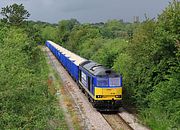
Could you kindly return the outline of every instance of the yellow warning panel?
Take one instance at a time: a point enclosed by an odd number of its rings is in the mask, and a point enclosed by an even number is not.
[[[95,90],[95,94],[94,98],[97,100],[113,100],[111,99],[117,100],[121,100],[122,98],[122,88],[121,87],[119,88],[97,88],[96,86]]]

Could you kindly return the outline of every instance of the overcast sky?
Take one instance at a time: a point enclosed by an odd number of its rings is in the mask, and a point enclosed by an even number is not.
[[[142,20],[144,19],[144,14],[151,18],[157,17],[168,4],[170,0],[0,0],[0,8],[1,8],[14,3],[18,3],[19,5],[21,2],[30,13],[31,15],[29,19],[34,20],[38,20],[47,22],[56,23],[61,20],[64,19],[76,18],[79,21],[83,23],[87,23],[103,22],[107,21],[109,19],[122,19],[125,21],[132,22],[133,20],[133,16],[139,16],[141,21]]]

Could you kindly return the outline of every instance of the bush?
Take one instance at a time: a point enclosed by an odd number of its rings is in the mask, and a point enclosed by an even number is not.
[[[3,33],[5,35],[0,35],[1,39],[0,44],[1,45],[0,50],[1,63],[0,66],[0,110],[1,115],[0,120],[0,129],[46,129],[49,127],[48,122],[50,119],[54,119],[55,111],[52,104],[53,104],[55,100],[53,96],[48,92],[47,80],[48,76],[48,68],[43,54],[40,49],[32,44],[30,40],[27,36],[23,29],[12,28],[10,29],[4,28],[0,30],[0,33]]]

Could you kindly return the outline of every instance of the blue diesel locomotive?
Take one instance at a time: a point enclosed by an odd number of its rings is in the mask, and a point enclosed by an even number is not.
[[[46,45],[56,57],[59,61],[69,73],[72,77],[78,84],[79,86],[88,98],[89,100],[96,109],[100,111],[114,111],[118,110],[121,105],[122,95],[122,79],[121,75],[118,74],[113,71],[114,70],[108,69],[97,63],[93,61],[89,60],[87,60],[81,57],[62,47],[51,41],[46,41]]]

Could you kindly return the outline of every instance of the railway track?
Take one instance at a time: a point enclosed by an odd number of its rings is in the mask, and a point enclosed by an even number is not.
[[[105,113],[107,114],[103,113],[102,114],[102,115],[104,118],[112,128],[112,129],[117,130],[132,130],[134,129],[130,127],[132,126],[128,126],[130,125],[124,120],[123,119],[119,114],[111,114]]]

